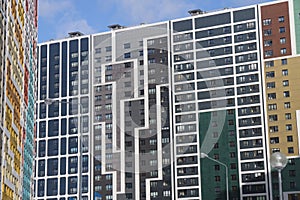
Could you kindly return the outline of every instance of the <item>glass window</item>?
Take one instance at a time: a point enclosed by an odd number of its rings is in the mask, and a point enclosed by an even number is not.
[[[281,62],[282,65],[287,65],[287,59],[282,59]]]
[[[287,136],[287,142],[293,142],[293,136]]]
[[[278,19],[278,22],[282,23],[283,21],[284,23],[284,16],[280,16]]]
[[[130,58],[131,57],[131,53],[129,52],[124,54],[124,58]]]
[[[272,30],[271,29],[267,29],[265,30],[264,31],[264,36],[268,36],[272,35]]]
[[[106,48],[105,46],[106,52],[111,52],[112,50],[112,46],[107,46]]]
[[[277,104],[268,104],[268,110],[277,110]]]
[[[101,48],[96,48],[95,51],[96,55],[97,54],[101,53]]]
[[[267,61],[266,63],[265,61],[265,66],[268,67],[274,67],[274,61]]]
[[[287,124],[286,126],[286,130],[289,131],[293,130],[292,129],[292,124]]]
[[[266,73],[266,78],[271,78],[275,77],[275,72],[273,71],[269,72]]]
[[[286,113],[285,115],[285,119],[288,120],[289,120],[293,117],[291,117],[291,113]]]
[[[283,94],[284,97],[290,97],[290,92],[288,91],[284,91]]]
[[[111,61],[112,60],[112,56],[108,55],[110,56],[105,56],[105,61]]]
[[[272,50],[268,50],[266,51],[265,52],[265,57],[269,57],[273,56],[273,51]]]
[[[284,104],[284,108],[288,109],[289,108],[291,107],[290,102],[285,102]]]
[[[289,70],[286,69],[282,70],[282,74],[283,76],[287,76],[288,75],[288,71]]]
[[[276,93],[268,93],[267,96],[268,94],[268,98],[269,100],[276,99]]]
[[[290,154],[294,153],[294,148],[292,147],[288,147],[288,153]]]
[[[285,44],[286,42],[286,38],[284,37],[285,38],[280,38],[280,44]]]
[[[285,33],[286,32],[286,28],[284,27],[280,27],[279,30],[280,33]]]
[[[124,49],[129,49],[131,45],[129,44],[131,43],[125,43],[124,45]]]
[[[266,40],[265,39],[264,44],[265,47],[272,46],[272,40]]]
[[[283,80],[282,85],[285,87],[289,86],[289,80]]]
[[[272,20],[270,19],[264,19],[263,22],[264,27],[265,26],[270,25]]]
[[[275,82],[268,82],[267,84],[267,88],[275,88]]]
[[[287,49],[285,48],[281,48],[280,52],[282,53],[280,54],[286,54],[287,53]]]
[[[278,116],[276,115],[269,115],[269,121],[277,121],[278,120]]]

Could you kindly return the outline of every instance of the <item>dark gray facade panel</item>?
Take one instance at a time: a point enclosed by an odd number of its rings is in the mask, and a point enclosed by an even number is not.
[[[176,22],[173,23],[173,31],[176,32],[180,32],[185,31],[192,30],[192,20],[190,19],[191,20],[187,20]]]
[[[233,14],[234,22],[238,22],[247,20],[254,19],[255,17],[255,9],[253,8],[249,8],[251,9],[248,9],[236,11]]]
[[[214,26],[225,24],[227,24],[231,22],[231,20],[230,13],[225,13],[217,15],[216,15],[204,17],[199,18],[195,19],[195,27],[196,29],[209,27]]]
[[[66,97],[67,95],[67,79],[68,81],[67,76],[68,78],[67,69],[67,42],[63,42],[62,45],[62,59],[61,57],[62,62],[61,66],[62,70],[61,88],[62,92],[61,90],[61,95],[62,97]]]

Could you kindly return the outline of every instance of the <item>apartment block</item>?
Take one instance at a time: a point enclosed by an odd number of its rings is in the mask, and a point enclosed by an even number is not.
[[[33,183],[34,173],[35,137],[34,139],[35,129],[35,113],[37,60],[37,0],[33,1],[24,1],[9,0],[0,2],[0,62],[1,66],[0,73],[0,131],[1,151],[0,156],[1,160],[0,169],[0,182],[1,186],[0,199],[32,199],[34,195],[33,192],[34,188]]]
[[[190,11],[191,16],[158,23],[127,27],[116,24],[109,26],[110,31],[90,35],[74,32],[64,39],[50,41],[39,44],[37,118],[35,199],[80,199],[117,200],[130,199],[141,200],[160,199],[219,200],[228,198],[239,200],[274,200],[279,198],[278,178],[277,172],[270,167],[270,155],[278,150],[288,156],[289,162],[283,173],[283,192],[286,199],[297,199],[300,191],[299,172],[299,112],[297,101],[299,94],[297,73],[298,53],[298,34],[300,5],[297,1],[281,0],[269,3],[209,12],[198,10]]]

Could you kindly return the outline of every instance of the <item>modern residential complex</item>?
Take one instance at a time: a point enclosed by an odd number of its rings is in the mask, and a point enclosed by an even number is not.
[[[300,107],[298,103],[300,92],[298,63],[300,59],[300,2],[296,0],[280,0],[274,2],[238,8],[228,8],[212,12],[192,10],[189,17],[151,24],[143,24],[133,27],[125,27],[117,24],[109,26],[110,31],[91,35],[85,35],[79,32],[69,33],[69,37],[38,44],[38,83],[36,151],[35,199],[68,200],[72,199],[119,200],[127,199],[142,200],[158,199],[209,200],[229,199],[234,200],[266,200],[279,199],[278,173],[272,169],[269,162],[271,154],[280,151],[289,157],[289,163],[283,170],[283,194],[286,200],[300,199]]]
[[[6,0],[0,2],[0,76],[0,145],[1,149],[0,154],[0,182],[1,186],[0,199],[7,200],[13,200],[18,199],[29,200],[33,198],[34,186],[33,187],[34,169],[34,161],[35,149],[34,144],[35,140],[34,136],[35,132],[35,105],[37,81],[37,12],[37,0]]]

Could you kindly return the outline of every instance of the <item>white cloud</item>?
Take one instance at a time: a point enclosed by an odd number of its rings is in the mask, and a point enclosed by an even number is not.
[[[115,3],[121,5],[122,8],[118,9],[123,13],[130,16],[124,16],[131,18],[134,23],[147,22],[151,22],[158,21],[164,19],[169,19],[180,16],[187,15],[187,11],[196,7],[196,5],[182,0],[151,0],[153,1],[145,0],[114,0]]]
[[[61,21],[57,27],[56,32],[56,37],[59,38],[63,38],[67,36],[69,32],[79,31],[85,34],[89,34],[94,33],[97,31],[91,27],[86,20],[82,19],[76,20],[68,20],[70,19]]]
[[[223,2],[222,0],[223,4],[230,5],[230,7],[237,7],[250,5],[261,4],[259,3],[269,2],[273,0],[246,0],[248,1],[242,0],[223,0]]]
[[[55,38],[53,39],[63,38],[67,36],[69,32],[78,31],[83,32],[81,33],[88,34],[96,31],[89,25],[87,20],[82,18],[75,5],[76,1],[66,0],[41,0],[39,7],[39,17],[43,20],[43,24],[44,28],[49,28],[46,26],[53,27],[50,29],[54,30],[51,36]]]
[[[70,0],[42,0],[38,2],[39,6],[39,10],[38,8],[39,13],[39,17],[45,17],[43,18],[53,19],[62,13],[67,11],[69,10],[73,10],[74,7]]]

